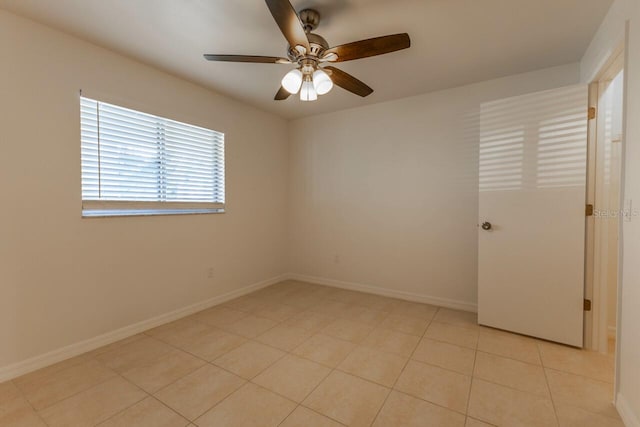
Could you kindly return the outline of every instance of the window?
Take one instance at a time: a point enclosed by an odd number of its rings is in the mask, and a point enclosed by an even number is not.
[[[183,123],[86,98],[81,96],[81,147],[83,216],[111,216],[223,212],[225,199],[224,134],[219,132]]]

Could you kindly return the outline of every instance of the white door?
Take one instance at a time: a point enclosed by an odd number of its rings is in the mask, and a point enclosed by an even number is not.
[[[509,98],[482,104],[480,113],[479,222],[479,324],[580,347],[583,341],[586,157],[587,153],[587,87],[580,85]]]

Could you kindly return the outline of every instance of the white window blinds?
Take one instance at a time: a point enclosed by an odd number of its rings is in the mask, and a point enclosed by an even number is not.
[[[219,211],[224,210],[225,192],[224,147],[224,134],[219,132],[81,97],[81,150],[83,215],[91,216],[165,213],[193,213]]]

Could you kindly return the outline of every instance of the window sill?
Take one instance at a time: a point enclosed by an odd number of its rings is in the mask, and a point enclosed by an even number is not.
[[[99,210],[101,209],[83,210],[82,213],[82,218],[126,217],[139,216],[154,216],[177,215],[191,215],[216,214],[225,213],[225,208],[205,208],[203,209],[123,209],[119,210],[107,209]]]

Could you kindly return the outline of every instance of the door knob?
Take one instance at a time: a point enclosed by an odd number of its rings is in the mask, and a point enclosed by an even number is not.
[[[492,229],[492,225],[490,222],[484,221],[481,226],[483,230],[488,231]]]

